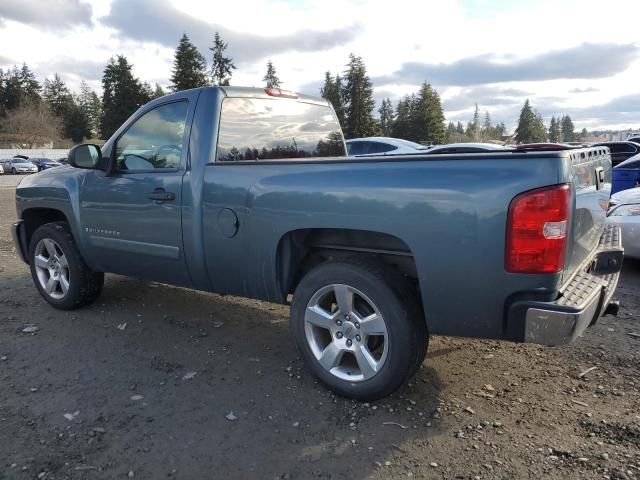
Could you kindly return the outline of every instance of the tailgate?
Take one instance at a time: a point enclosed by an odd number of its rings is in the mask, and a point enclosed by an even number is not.
[[[598,246],[602,234],[604,230],[606,213],[611,190],[612,169],[611,158],[608,148],[604,147],[596,147],[577,150],[568,152],[572,171],[572,180],[575,190],[575,209],[568,247],[564,281],[568,280],[587,259]]]

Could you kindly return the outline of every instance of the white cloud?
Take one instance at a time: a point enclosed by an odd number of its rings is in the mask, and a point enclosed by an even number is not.
[[[526,2],[490,2],[475,0],[395,0],[306,0],[299,2],[280,0],[240,0],[222,3],[197,0],[130,0],[112,5],[110,0],[89,0],[80,13],[74,10],[66,20],[31,9],[38,0],[4,0],[0,9],[0,46],[0,62],[27,62],[41,77],[55,69],[75,89],[83,77],[98,89],[101,69],[112,55],[124,54],[134,66],[134,73],[144,80],[168,86],[173,52],[183,30],[198,42],[198,46],[208,58],[207,42],[216,27],[226,34],[238,66],[231,83],[260,87],[267,57],[272,58],[285,87],[316,95],[325,71],[342,72],[351,52],[362,56],[372,78],[393,78],[389,84],[376,83],[376,99],[391,97],[394,101],[415,89],[423,79],[436,83],[450,118],[468,119],[475,102],[492,113],[492,119],[512,125],[526,95],[545,118],[569,112],[580,127],[640,126],[640,108],[624,113],[612,109],[640,93],[640,62],[635,54],[639,47],[636,22],[640,14],[640,2],[613,0],[604,6],[582,0],[541,0]],[[545,59],[558,60],[553,51],[565,52],[560,61],[571,71],[574,61],[582,73],[573,79],[545,71]],[[411,64],[438,66],[437,74],[457,68],[458,80],[443,75],[439,78],[429,69],[406,71],[402,65]],[[468,82],[458,67],[473,59],[484,59],[482,75],[470,68]],[[60,13],[83,3],[78,0],[56,0]],[[143,13],[149,5],[156,6],[164,23]],[[612,49],[602,54],[603,45],[624,48],[619,58]],[[492,61],[502,65],[491,71]],[[593,55],[583,44],[593,45]],[[86,8],[92,17],[87,22]]]

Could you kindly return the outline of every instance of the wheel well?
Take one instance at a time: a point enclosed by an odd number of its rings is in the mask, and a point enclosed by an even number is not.
[[[28,247],[32,236],[36,229],[42,225],[53,222],[63,221],[68,223],[67,217],[59,210],[43,208],[31,208],[22,212],[22,219],[24,223],[26,236],[25,240]]]
[[[279,243],[277,254],[277,268],[280,287],[284,297],[293,293],[302,277],[309,271],[321,263],[341,257],[358,255],[373,258],[393,267],[409,280],[411,284],[415,286],[417,295],[420,299],[415,261],[412,252],[406,243],[397,237],[387,234],[373,231],[342,229],[302,229],[290,232],[283,236]]]

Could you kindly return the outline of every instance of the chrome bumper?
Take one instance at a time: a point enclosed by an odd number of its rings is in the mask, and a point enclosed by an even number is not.
[[[588,327],[596,322],[605,312],[614,294],[619,279],[623,252],[619,226],[607,225],[599,246],[588,266],[577,272],[562,291],[558,299],[552,302],[520,301],[510,306],[508,324],[511,337],[520,341],[548,345],[557,345],[569,343],[581,336]]]

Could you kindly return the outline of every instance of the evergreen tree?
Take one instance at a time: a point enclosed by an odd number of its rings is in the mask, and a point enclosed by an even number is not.
[[[484,120],[482,128],[482,140],[485,141],[489,139],[493,139],[495,136],[494,128],[493,128],[490,115],[488,111],[486,111]]]
[[[142,83],[142,97],[145,99],[143,103],[145,103],[153,99],[155,90],[152,87],[149,82],[146,81]]]
[[[504,135],[505,137],[506,133],[506,127],[503,121],[498,124],[496,124],[495,129],[495,135],[496,139],[501,140]]]
[[[457,136],[456,125],[452,122],[454,121],[450,121],[448,124],[446,131],[446,139],[447,143],[454,143],[458,142]]]
[[[74,142],[79,143],[86,137],[90,137],[91,132],[89,115],[76,101],[65,84],[56,73],[52,80],[46,79],[44,83],[43,94],[43,99],[53,114],[61,120],[63,126],[62,133],[65,138],[71,138]]]
[[[392,136],[397,138],[408,139],[411,137],[411,122],[413,99],[408,95],[401,99],[398,103],[396,111],[395,118],[392,128]]]
[[[183,34],[178,46],[175,51],[174,56],[174,60],[171,78],[170,79],[172,83],[171,90],[178,91],[205,86],[208,84],[207,79],[207,67],[205,58],[191,42],[186,34]]]
[[[580,138],[583,139],[587,137],[588,137],[589,134],[586,128],[583,128],[580,135]]]
[[[75,143],[80,143],[86,138],[90,138],[92,134],[89,117],[81,107],[72,101],[70,107],[65,116],[63,124],[64,126],[65,137],[70,138]]]
[[[212,52],[212,64],[210,73],[212,84],[215,85],[225,86],[230,84],[230,79],[232,75],[232,70],[237,69],[231,58],[224,56],[224,52],[228,47],[228,43],[225,43],[221,38],[218,31],[216,32],[214,38],[214,46],[209,48]]]
[[[561,124],[562,138],[564,142],[571,142],[575,141],[576,137],[574,126],[572,120],[569,115],[567,115],[562,117]]]
[[[266,83],[266,88],[280,88],[281,82],[278,76],[277,77],[276,69],[271,60],[267,61],[267,71],[263,79]]]
[[[328,70],[325,74],[325,82],[323,86],[320,90],[321,96],[330,102],[333,107],[341,127],[344,131],[345,125],[345,111],[343,99],[343,90],[341,78],[337,74],[335,80]]]
[[[53,80],[45,79],[43,91],[43,98],[48,105],[52,113],[63,120],[68,115],[72,108],[74,103],[72,95],[66,85],[61,79],[57,73],[54,73]]]
[[[463,125],[462,122],[458,121],[456,127],[456,131],[461,137],[465,135],[465,130]]]
[[[378,130],[373,114],[375,103],[373,96],[373,88],[372,83],[366,72],[366,68],[361,57],[351,54],[350,59],[345,72],[346,83],[343,89],[346,107],[346,130],[345,134],[346,138],[355,138],[372,136],[376,134]]]
[[[23,63],[22,67],[19,74],[19,78],[21,86],[23,96],[26,101],[34,102],[38,102],[41,100],[40,93],[41,88],[40,85],[36,79],[35,75],[29,68],[26,63]]]
[[[33,73],[25,63],[20,69],[16,65],[11,69],[4,72],[0,81],[2,92],[0,96],[0,115],[5,115],[23,105],[30,103],[39,103],[41,99],[40,94],[40,86]]]
[[[166,93],[165,90],[157,83],[156,82],[154,91],[152,95],[152,99],[153,99],[159,98],[167,94]]]
[[[428,142],[436,144],[440,144],[445,142],[446,136],[444,121],[445,121],[439,96],[435,90],[426,82],[424,82],[414,100],[411,110],[410,118],[411,124],[411,130],[409,139],[418,142]]]
[[[547,142],[548,139],[547,134],[547,130],[545,126],[544,121],[541,115],[537,112],[535,112],[534,133],[534,142]]]
[[[102,106],[101,101],[97,94],[82,80],[80,87],[80,92],[76,100],[77,105],[80,108],[87,119],[89,134],[85,136],[89,138],[98,138],[99,134]]]
[[[468,127],[468,134],[473,141],[478,142],[481,140],[481,129],[479,108],[476,102],[473,118]]]
[[[110,137],[140,106],[149,101],[149,97],[140,81],[133,76],[132,67],[124,56],[118,55],[116,59],[111,58],[104,71],[102,82],[103,91],[102,104],[102,115],[100,125],[101,136],[106,139]]]
[[[542,117],[533,110],[528,99],[527,98],[521,111],[516,131],[515,140],[519,143],[525,143],[546,142],[547,138],[546,129]]]
[[[552,116],[550,122],[548,130],[548,137],[550,142],[557,142],[557,140],[555,137],[555,131],[556,121],[555,116]]]
[[[380,109],[378,110],[380,114],[380,126],[383,136],[390,136],[391,134],[394,117],[393,107],[390,99],[388,98],[383,100]]]
[[[335,79],[334,85],[335,84],[334,88],[338,99],[338,108],[336,111],[336,115],[340,123],[342,129],[344,130],[346,123],[346,108],[344,94],[344,87],[342,77],[337,73]]]
[[[0,119],[2,119],[6,114],[4,103],[5,95],[5,82],[6,82],[4,69],[0,68]]]

